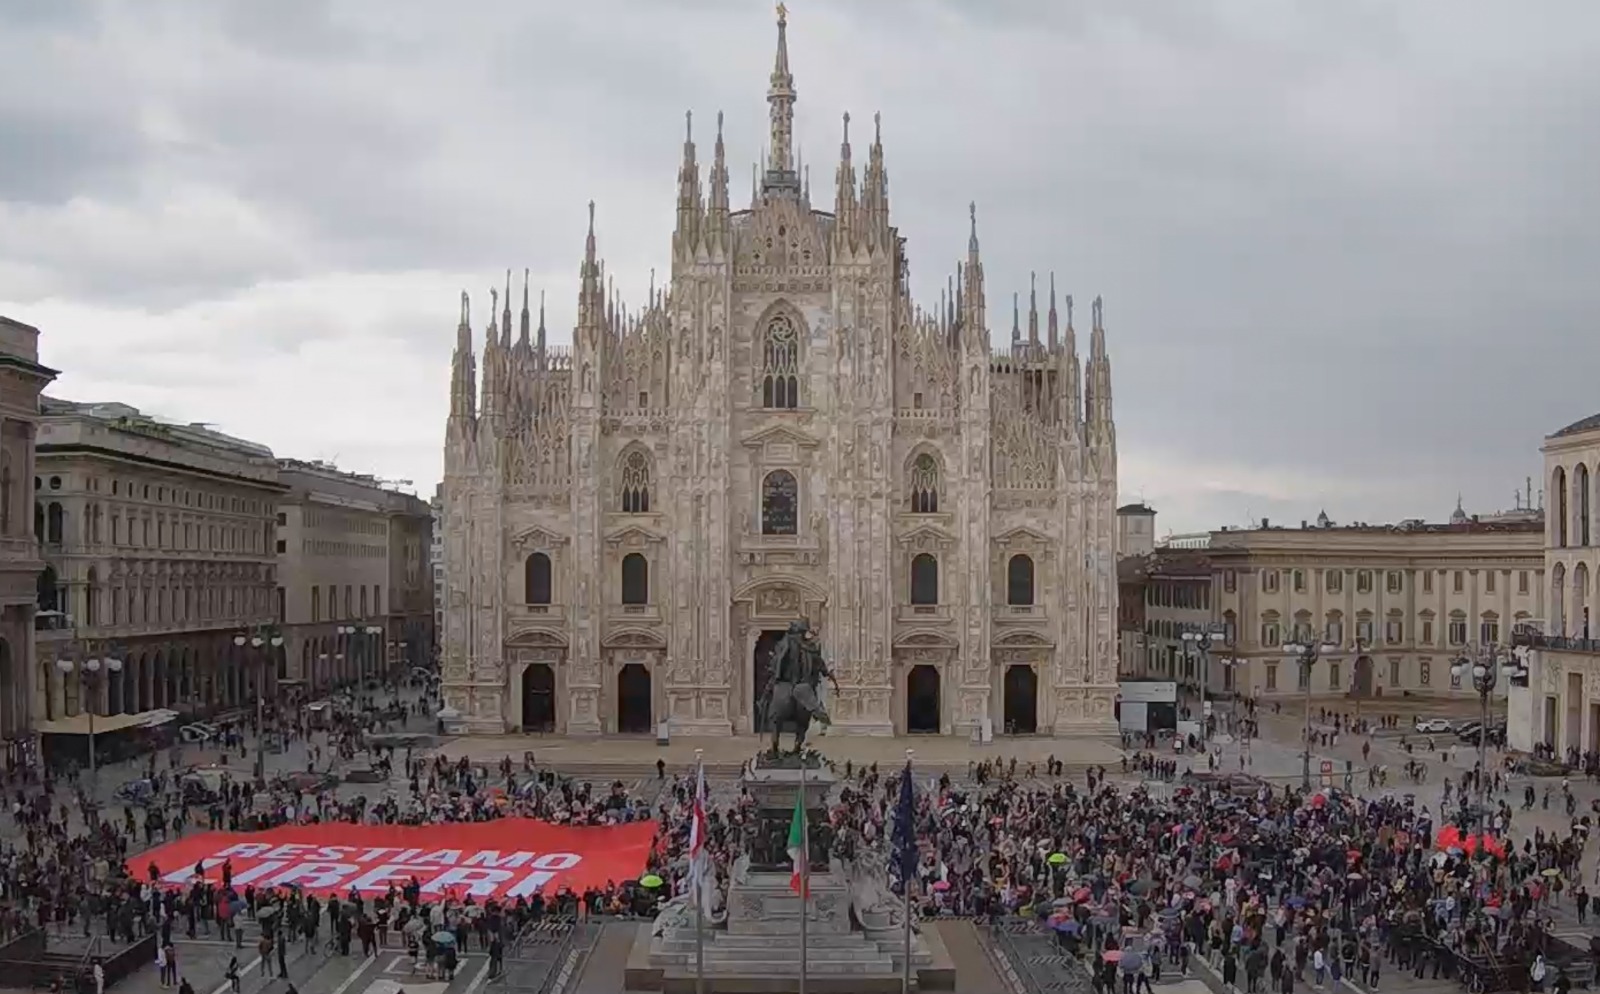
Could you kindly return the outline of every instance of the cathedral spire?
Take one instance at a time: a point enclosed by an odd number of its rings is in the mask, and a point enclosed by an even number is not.
[[[1057,350],[1059,343],[1057,302],[1055,278],[1052,270],[1049,279],[1049,306],[1047,322],[1048,348],[1053,353]]]
[[[980,257],[976,220],[976,203],[969,204],[970,227],[968,257],[964,265],[960,282],[962,303],[961,309],[962,338],[968,347],[980,350],[988,348],[983,268]]]
[[[845,112],[842,119],[842,137],[840,149],[840,160],[836,173],[835,238],[848,246],[850,233],[853,227],[856,207],[856,179],[852,159],[852,151],[849,132],[850,114]]]
[[[476,416],[476,363],[473,350],[469,295],[464,289],[461,294],[461,307],[455,348],[452,357],[452,381],[450,415],[452,421],[472,422]]]
[[[679,191],[677,203],[677,227],[674,237],[674,243],[680,254],[693,254],[702,206],[702,200],[695,146],[692,135],[692,111],[685,111],[686,130],[682,161],[679,172]]]
[[[714,158],[709,179],[710,184],[709,225],[713,230],[720,231],[726,226],[729,213],[729,205],[728,174],[723,136],[723,115],[720,110],[717,115],[717,130],[714,151]]]
[[[1108,437],[1113,430],[1113,423],[1109,356],[1107,352],[1103,322],[1103,306],[1101,298],[1097,296],[1092,304],[1092,324],[1090,354],[1086,380],[1086,415],[1092,430],[1099,432],[1102,438]]]
[[[524,279],[524,289],[522,297],[518,342],[518,346],[525,348],[530,345],[531,312],[530,307],[530,270],[525,268]]]
[[[869,151],[868,163],[863,176],[861,198],[863,209],[863,218],[869,239],[872,243],[885,247],[888,235],[888,205],[887,176],[881,139],[881,114],[874,114],[874,139]]]
[[[782,190],[799,193],[799,183],[792,152],[793,130],[793,108],[797,98],[793,77],[790,71],[787,38],[787,8],[780,2],[777,7],[778,40],[774,66],[770,79],[768,94],[770,125],[770,143],[764,187],[766,191]]]
[[[591,333],[602,327],[604,320],[605,296],[600,267],[596,258],[595,213],[595,203],[591,200],[588,205],[589,216],[584,258],[580,273],[580,297],[578,313],[578,324],[580,332],[586,331]]]
[[[1039,321],[1036,278],[1036,272],[1030,272],[1030,311],[1029,318],[1028,339],[1031,349],[1036,352],[1040,341],[1039,334]]]
[[[501,318],[501,347],[508,350],[512,344],[512,314],[510,305],[512,297],[511,287],[512,283],[512,270],[508,268],[506,274],[505,291],[503,307]]]
[[[1013,345],[1019,344],[1021,340],[1020,315],[1019,308],[1019,294],[1013,292],[1013,326],[1011,336]]]
[[[542,362],[546,349],[546,323],[545,292],[541,290],[539,313],[539,321],[537,329],[536,348]]]

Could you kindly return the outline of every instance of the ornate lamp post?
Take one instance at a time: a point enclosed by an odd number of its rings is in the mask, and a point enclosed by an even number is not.
[[[1480,696],[1481,720],[1478,736],[1478,767],[1476,778],[1477,812],[1478,832],[1480,837],[1484,834],[1486,815],[1486,792],[1487,748],[1490,726],[1490,700],[1498,679],[1497,647],[1492,643],[1481,647],[1473,654],[1478,657],[1475,661],[1464,657],[1457,660],[1451,667],[1451,673],[1458,679],[1471,678],[1471,684]]]
[[[236,646],[242,648],[248,645],[255,650],[255,668],[257,676],[255,684],[257,749],[254,776],[258,783],[264,782],[264,746],[266,731],[264,723],[264,706],[267,671],[269,663],[284,644],[284,639],[275,625],[262,625],[246,633],[235,634],[233,641]]]
[[[1202,743],[1206,742],[1209,737],[1207,706],[1211,657],[1210,652],[1216,640],[1226,636],[1220,626],[1213,630],[1203,631],[1186,631],[1182,633],[1186,656],[1191,657],[1198,653],[1200,664],[1198,680],[1200,690],[1201,718],[1200,722]]]
[[[72,678],[75,674],[80,683],[80,701],[86,704],[84,710],[88,717],[88,755],[91,778],[96,777],[97,769],[94,723],[99,694],[101,676],[121,672],[123,661],[108,652],[102,656],[87,655],[84,659],[61,658],[56,661],[56,665],[65,678]]]
[[[1304,643],[1293,642],[1284,644],[1282,648],[1288,658],[1298,664],[1304,691],[1304,714],[1302,768],[1302,790],[1308,794],[1311,790],[1311,699],[1312,673],[1314,666],[1324,651],[1333,651],[1336,647],[1324,646],[1308,638]]]

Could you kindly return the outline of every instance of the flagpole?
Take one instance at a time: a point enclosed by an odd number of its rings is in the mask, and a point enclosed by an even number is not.
[[[704,895],[706,887],[705,872],[706,854],[705,849],[706,839],[699,840],[700,852],[692,855],[690,874],[695,893],[695,911],[696,994],[705,994],[704,953]],[[704,803],[701,797],[704,784],[703,749],[696,749],[696,780],[694,805],[698,806]],[[702,811],[691,815],[696,819],[706,817]],[[696,831],[705,831],[696,820]]]
[[[800,766],[800,801],[798,808],[800,821],[802,854],[800,889],[800,964],[798,984],[798,994],[806,994],[806,984],[808,964],[808,907],[810,870],[809,833],[806,790],[806,769],[804,755],[802,750]]]
[[[901,873],[904,904],[902,994],[911,994],[912,961],[911,957],[912,935],[911,917],[912,913],[911,874],[905,872],[906,857],[901,855]],[[907,748],[906,753],[907,762],[903,776],[911,777],[914,750]],[[902,827],[907,848],[914,839],[909,825]]]

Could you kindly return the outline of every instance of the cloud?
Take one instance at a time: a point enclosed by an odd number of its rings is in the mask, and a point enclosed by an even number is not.
[[[894,220],[908,239],[915,293],[930,301],[965,248],[968,200],[977,200],[995,339],[1009,332],[1008,297],[1039,270],[1082,301],[1105,296],[1126,495],[1144,494],[1178,531],[1268,516],[1362,519],[1445,515],[1461,490],[1470,511],[1502,506],[1526,474],[1539,475],[1540,436],[1600,407],[1592,383],[1600,342],[1588,327],[1600,301],[1596,174],[1600,10],[1574,0],[1551,0],[1539,18],[1487,4],[1210,0],[1173,4],[806,0],[791,11],[792,62],[799,90],[797,133],[820,205],[830,201],[843,110],[854,113],[858,147],[881,110]],[[32,5],[0,2],[0,311],[42,327],[45,359],[66,369],[58,393],[146,404],[260,439],[282,452],[420,480],[436,479],[458,290],[499,284],[511,266],[548,291],[553,339],[573,321],[587,200],[597,200],[600,246],[620,286],[638,300],[653,268],[665,279],[685,109],[693,109],[703,171],[716,112],[723,109],[736,202],[764,142],[773,27],[766,6],[741,0],[541,4],[294,0],[263,7],[243,0]]]

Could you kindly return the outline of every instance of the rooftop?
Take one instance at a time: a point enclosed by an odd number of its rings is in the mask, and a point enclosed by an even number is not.
[[[1157,512],[1146,504],[1142,502],[1136,502],[1123,505],[1117,508],[1117,515],[1140,515],[1155,516]]]
[[[270,459],[274,454],[267,446],[218,431],[206,423],[196,422],[186,424],[149,415],[130,405],[118,402],[77,402],[45,395],[40,398],[41,417],[86,417],[102,422],[118,430],[164,439],[175,444],[190,443],[230,449],[256,457]]]
[[[1600,413],[1596,413],[1572,423],[1547,437],[1552,438],[1562,437],[1581,433],[1593,430],[1600,429]]]

